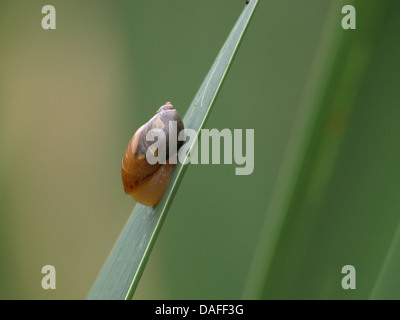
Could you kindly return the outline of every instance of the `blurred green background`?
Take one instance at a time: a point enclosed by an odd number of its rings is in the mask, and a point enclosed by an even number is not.
[[[400,280],[397,273],[400,257],[399,235],[400,209],[400,89],[400,2],[396,0],[366,0],[354,3],[357,10],[357,30],[341,29],[341,7],[354,1],[324,0],[266,0],[260,2],[205,128],[255,129],[255,170],[251,176],[235,176],[235,165],[190,165],[176,195],[134,297],[138,299],[235,299],[246,298],[333,299],[400,298]],[[165,1],[101,0],[39,1],[1,0],[0,8],[0,299],[84,299],[88,293],[134,206],[134,201],[123,193],[120,177],[120,164],[126,145],[137,128],[149,119],[164,102],[171,101],[182,117],[244,6],[244,0]],[[298,164],[300,169],[292,179],[295,186],[280,217],[281,224],[268,223],[271,216],[268,206],[273,199],[287,149],[308,101],[312,101],[318,111],[312,119],[309,138],[304,145],[305,155]],[[57,30],[43,30],[41,8],[49,3],[57,9]],[[349,263],[357,269],[357,290],[343,290],[341,268]],[[57,272],[57,290],[43,290],[41,268],[48,264],[54,265]],[[270,229],[276,230],[274,248],[255,274],[253,266],[262,260],[265,234]],[[248,285],[251,281],[259,283],[258,291]]]

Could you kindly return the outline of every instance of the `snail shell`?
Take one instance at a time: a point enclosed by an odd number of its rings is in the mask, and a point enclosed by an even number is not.
[[[150,164],[146,158],[147,149],[155,142],[146,140],[146,136],[149,131],[153,129],[162,129],[165,135],[166,155],[169,155],[170,138],[170,121],[177,121],[176,127],[178,132],[171,135],[177,139],[180,131],[184,129],[184,124],[178,113],[174,108],[170,102],[167,102],[157,110],[156,115],[138,129],[130,141],[127,147],[122,161],[121,170],[121,175],[125,193],[130,195],[138,202],[147,206],[154,206],[162,197],[169,183],[172,172],[175,164],[169,163],[168,158],[165,164],[160,163]],[[177,151],[182,146],[183,142],[176,140]],[[157,153],[157,150],[152,151]]]

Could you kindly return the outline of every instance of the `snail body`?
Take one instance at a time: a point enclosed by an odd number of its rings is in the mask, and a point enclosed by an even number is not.
[[[160,200],[168,186],[175,164],[169,160],[177,154],[170,154],[169,150],[170,146],[176,146],[176,152],[182,146],[183,142],[177,139],[180,131],[184,129],[184,124],[178,113],[169,101],[159,108],[155,116],[139,128],[133,136],[128,145],[122,160],[121,169],[121,175],[123,183],[124,192],[130,195],[138,202],[147,206],[153,206]],[[165,144],[166,155],[171,155],[166,159],[165,163],[149,163],[146,154],[157,155],[159,150],[154,147],[154,141],[148,141],[148,137],[152,128],[164,131],[165,140],[156,142]],[[171,121],[176,121],[176,126],[170,126]]]

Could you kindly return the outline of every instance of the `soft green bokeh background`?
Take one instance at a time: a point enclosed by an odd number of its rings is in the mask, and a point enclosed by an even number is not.
[[[80,1],[1,0],[0,8],[0,299],[84,299],[134,206],[134,201],[123,193],[120,177],[120,162],[127,143],[137,128],[151,117],[159,106],[170,100],[183,116],[244,5],[244,0],[154,1],[102,0]],[[249,176],[235,176],[235,165],[190,165],[169,212],[135,295],[139,299],[242,299],[250,267],[283,156],[332,3],[337,0],[263,0],[259,5],[207,123],[206,128],[255,128],[255,172]],[[339,99],[353,92],[351,111],[344,119],[340,113],[329,120],[320,115],[322,126],[339,130],[343,138],[329,159],[332,168],[321,192],[304,177],[304,195],[300,191],[287,216],[260,298],[369,298],[380,274],[387,283],[399,282],[391,260],[399,261],[393,241],[400,219],[400,105],[400,44],[400,3],[396,0],[364,0],[358,9],[357,31],[344,31],[340,25],[340,11],[337,22],[338,32],[369,35],[374,38],[359,45],[357,55],[344,69],[351,77],[353,62],[368,56],[356,87],[332,89]],[[357,290],[347,292],[341,288],[341,266],[353,264],[357,270]],[[48,3],[57,9],[57,30],[46,31],[41,28],[41,7]],[[41,267],[47,264],[55,265],[57,272],[57,290],[41,289]],[[312,173],[315,184],[321,171],[313,170],[315,164],[326,163],[326,158],[316,155],[303,172]],[[400,298],[399,287],[393,286],[385,297]],[[343,44],[351,47],[352,39]],[[347,56],[345,47],[340,54]]]

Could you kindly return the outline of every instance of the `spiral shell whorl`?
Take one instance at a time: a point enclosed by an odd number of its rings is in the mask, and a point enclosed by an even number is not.
[[[178,113],[169,101],[157,110],[157,113],[145,124],[138,129],[130,141],[126,149],[121,166],[121,176],[125,193],[129,194],[137,201],[146,205],[155,205],[160,199],[167,188],[174,165],[168,163],[170,140],[170,136],[177,138],[180,131],[184,129],[184,124]],[[163,164],[158,163],[154,164],[149,164],[146,158],[146,153],[148,149],[155,141],[147,141],[146,136],[148,132],[153,129],[160,129],[164,131],[166,149],[167,163]],[[175,141],[178,150],[183,145],[183,141]],[[170,121],[176,121],[176,126],[170,126]],[[177,132],[170,132],[170,130],[177,130]]]

